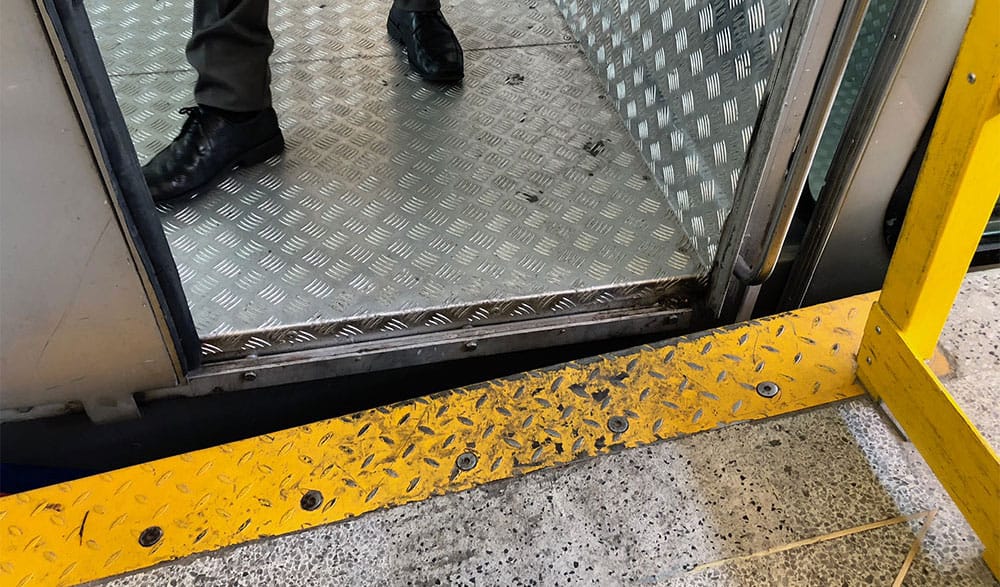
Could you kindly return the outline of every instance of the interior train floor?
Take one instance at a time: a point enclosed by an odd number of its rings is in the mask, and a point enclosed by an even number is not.
[[[332,3],[292,0],[273,4],[272,24],[277,46],[272,61],[275,101],[288,145],[287,153],[256,167],[239,170],[214,189],[190,200],[158,206],[199,334],[209,355],[248,343],[235,335],[304,324],[322,325],[347,318],[388,317],[417,312],[425,322],[467,320],[485,305],[512,302],[501,312],[513,316],[544,314],[579,303],[573,295],[623,295],[641,286],[698,278],[705,271],[599,80],[552,2],[467,0],[444,7],[466,50],[466,80],[456,87],[427,84],[408,71],[405,58],[385,35],[383,2]],[[191,15],[190,2],[120,3],[101,0],[88,6],[95,33],[141,162],[169,143],[184,119],[176,110],[191,103],[195,76],[182,55]],[[373,320],[330,334],[355,335],[366,329],[404,328],[419,320]]]

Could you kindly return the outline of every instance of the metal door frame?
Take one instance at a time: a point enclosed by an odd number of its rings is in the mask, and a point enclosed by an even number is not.
[[[58,24],[62,19],[49,17],[58,7],[21,0],[10,7],[10,19],[4,19],[5,41],[5,98],[3,106],[4,128],[4,253],[3,304],[3,368],[3,420],[38,417],[82,409],[96,422],[138,415],[132,392],[177,382],[199,357],[180,346],[190,325],[172,259],[166,252],[166,243],[147,217],[129,210],[123,200],[146,188],[136,166],[133,176],[121,169],[128,166],[130,144],[117,140],[114,116],[119,110],[86,94],[87,85],[101,83],[100,73],[83,68],[71,50],[74,33]],[[87,23],[72,20],[73,29]],[[62,10],[74,11],[68,1]]]
[[[68,85],[113,198],[113,202],[163,328],[177,353],[180,385],[167,389],[142,391],[149,398],[239,390],[468,357],[472,353],[507,352],[640,333],[662,333],[695,328],[708,319],[690,308],[694,292],[681,291],[667,300],[655,292],[629,301],[644,300],[641,307],[614,307],[549,318],[467,327],[410,336],[313,348],[306,346],[260,358],[251,352],[236,360],[225,360],[199,368],[202,341],[195,330],[174,262],[141,174],[132,144],[105,70],[83,5],[67,0],[37,0],[53,44],[58,50]],[[786,181],[782,207],[764,189],[783,175],[781,160],[811,160],[808,141],[796,140],[804,121],[819,129],[849,52],[867,0],[796,0],[785,42],[757,127],[732,214],[727,221],[709,295],[715,315],[736,317],[743,289],[733,286],[732,271],[744,267],[736,247],[777,209],[792,210],[798,193]],[[835,56],[832,67],[821,68],[829,53]]]
[[[751,147],[734,198],[734,206],[726,221],[710,279],[708,306],[713,315],[723,323],[747,319],[751,315],[761,283],[769,277],[776,265],[807,178],[809,169],[862,23],[869,0],[800,0],[793,11],[784,52],[769,86],[770,92],[761,111]]]
[[[139,166],[133,145],[101,59],[84,5],[70,0],[34,0],[63,74],[68,92],[77,109],[81,124],[90,142],[93,155],[107,186],[111,200],[136,264],[137,270],[146,285],[153,308],[172,347],[180,372],[186,372],[199,367],[201,357],[197,342],[197,335],[176,267]]]
[[[885,36],[849,117],[817,200],[817,206],[782,294],[781,309],[789,309],[876,289],[884,278],[891,254],[883,239],[883,221],[887,206],[918,144],[926,122],[930,120],[947,82],[975,0],[921,0],[917,2],[898,2]]]

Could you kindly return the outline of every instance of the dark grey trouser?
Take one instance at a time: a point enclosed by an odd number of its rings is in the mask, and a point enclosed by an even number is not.
[[[194,91],[196,102],[201,105],[241,112],[261,110],[271,105],[269,57],[275,45],[268,27],[268,0],[195,0],[192,33],[186,48],[187,59],[199,74]],[[394,6],[403,10],[436,10],[440,8],[440,0],[394,0]]]

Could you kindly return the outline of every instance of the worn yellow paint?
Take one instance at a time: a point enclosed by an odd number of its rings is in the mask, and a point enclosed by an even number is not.
[[[995,578],[1000,578],[1000,552],[994,549],[987,547],[983,555],[985,561],[991,572]]]
[[[905,222],[886,277],[880,302],[912,348],[924,359],[930,357],[1000,191],[1000,41],[1000,0],[978,0],[954,68],[908,210]]]
[[[985,558],[995,576],[1000,577],[1000,460],[957,405],[927,364],[930,359],[1000,189],[1000,5],[1000,0],[978,0],[951,77],[882,292],[869,317],[862,346],[863,359],[857,374],[872,395],[882,400],[955,501],[986,547]]]
[[[615,355],[574,363],[241,441],[0,499],[0,580],[5,585],[67,585],[114,575],[168,560],[268,536],[290,532],[584,458],[735,423],[769,417],[863,394],[855,379],[856,353],[872,295],[856,297]],[[149,549],[139,545],[138,536],[150,526],[162,528],[162,539]],[[767,400],[756,393],[756,385],[767,380],[781,387],[778,396]],[[307,491],[320,491],[324,503],[308,512],[300,504]],[[461,471],[456,464],[462,455],[474,455],[478,462],[470,471]],[[623,418],[629,424],[625,432],[611,432],[611,418]]]
[[[858,372],[865,387],[876,391],[953,499],[987,548],[987,562],[995,574],[1000,565],[996,557],[1000,543],[1000,460],[990,446],[957,405],[927,364],[916,357],[877,304],[871,312],[859,356],[864,366]]]
[[[928,360],[927,363],[932,372],[941,380],[947,379],[955,376],[952,360],[944,349],[939,344],[932,355]]]

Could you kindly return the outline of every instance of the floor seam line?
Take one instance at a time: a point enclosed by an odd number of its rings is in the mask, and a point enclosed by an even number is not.
[[[354,55],[343,57],[329,57],[310,59],[298,59],[275,61],[271,63],[272,67],[284,65],[296,65],[313,63],[353,61],[360,59],[379,59],[399,56],[395,54]],[[478,53],[492,51],[544,47],[558,47],[578,44],[574,41],[560,41],[560,42],[511,45],[465,49],[464,53]],[[136,77],[146,75],[157,75],[173,73],[194,72],[192,67],[167,69],[137,72],[115,73],[108,73],[109,78],[119,78]]]

